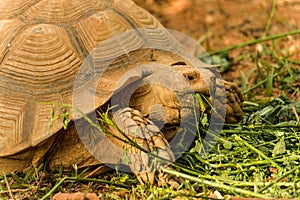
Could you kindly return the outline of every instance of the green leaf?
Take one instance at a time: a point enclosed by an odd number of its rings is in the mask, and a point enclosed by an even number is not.
[[[191,150],[191,152],[195,152],[200,154],[201,153],[203,149],[203,146],[202,141],[201,143],[198,139],[195,143],[195,145]]]
[[[232,142],[228,141],[227,141],[223,143],[224,148],[230,150],[232,147]]]
[[[284,137],[282,137],[275,146],[272,152],[272,157],[276,157],[277,155],[284,154],[286,150],[286,145],[284,139]]]

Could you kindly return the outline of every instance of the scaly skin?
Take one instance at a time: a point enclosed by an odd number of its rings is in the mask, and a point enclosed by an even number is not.
[[[118,130],[111,126],[108,126],[109,132],[118,137],[109,137],[117,146],[121,146],[125,149],[123,150],[128,152],[130,160],[129,165],[131,169],[136,175],[139,181],[142,183],[150,182],[152,185],[154,182],[154,173],[155,169],[162,165],[162,163],[166,164],[175,160],[172,152],[170,149],[168,142],[162,132],[156,127],[154,123],[142,115],[142,113],[137,110],[130,108],[125,108],[119,110],[113,114],[113,119],[116,124],[120,130]],[[165,160],[165,162],[161,160],[156,161],[156,157],[150,154],[150,152]],[[128,138],[133,142],[137,143],[134,145],[128,141]],[[123,140],[129,143],[121,142],[118,138],[121,138]],[[123,134],[127,134],[125,138]],[[136,145],[140,147],[134,146]]]

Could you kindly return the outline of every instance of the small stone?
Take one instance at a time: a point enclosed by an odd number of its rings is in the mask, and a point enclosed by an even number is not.
[[[99,198],[95,195],[97,194],[91,193],[83,193],[77,192],[79,193],[59,193],[55,195],[54,194],[53,200],[67,200],[65,199],[70,200],[99,200]]]

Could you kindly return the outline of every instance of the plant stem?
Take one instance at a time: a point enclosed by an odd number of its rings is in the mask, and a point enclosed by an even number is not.
[[[48,193],[47,191],[47,194],[43,196],[40,200],[44,200],[49,198],[57,189],[66,179],[68,177],[65,177],[61,179]]]
[[[265,37],[253,40],[243,43],[236,44],[219,50],[209,52],[209,54],[210,56],[218,54],[225,51],[228,51],[240,48],[247,46],[253,45],[259,43],[265,42],[267,41],[276,39],[285,37],[289,35],[293,35],[300,34],[300,29],[296,29],[298,30],[295,30],[279,34]]]
[[[271,23],[274,16],[276,10],[277,0],[273,0],[272,10],[271,11],[270,16],[267,23],[265,30],[263,34],[263,38],[265,38],[270,28]]]
[[[236,186],[250,187],[259,186],[266,186],[266,182],[257,182],[241,181],[237,181],[229,179],[224,178],[222,177],[218,177],[207,175],[199,175],[199,178],[204,179],[209,179],[217,182],[221,182]],[[277,182],[278,187],[279,186],[283,186],[287,187],[295,185],[296,183],[292,182]],[[289,174],[293,173],[296,169],[294,168],[292,172],[292,169],[289,173]],[[281,179],[287,176],[286,174],[284,177],[280,177]],[[257,193],[261,193],[263,191],[261,191]],[[298,186],[300,183],[297,184]],[[276,183],[276,181],[273,182]],[[298,168],[297,166],[296,168]]]
[[[268,184],[264,187],[259,190],[258,192],[260,193],[267,189],[284,178],[291,174],[297,170],[300,169],[300,166],[298,166],[289,171],[285,173],[281,176],[276,179]]]
[[[283,170],[280,166],[267,156],[263,153],[254,147],[250,144],[248,143],[237,135],[235,135],[235,139],[238,141],[239,141],[254,152],[256,153],[267,161],[275,166],[279,171],[283,171]]]
[[[238,164],[239,165],[242,167],[247,167],[261,165],[266,165],[270,163],[269,161],[265,160],[259,160],[251,161],[244,163],[237,163],[239,164],[233,163],[217,164],[213,164],[208,161],[207,161],[203,159],[200,156],[196,158],[204,164],[209,166],[212,168],[216,169],[220,168],[224,168],[233,167],[238,168]],[[287,161],[288,160],[289,162],[294,161],[298,161],[300,158],[299,156],[292,156],[288,157],[280,158],[273,160],[276,162],[282,163]]]
[[[296,124],[291,124],[287,123],[285,124],[280,124],[270,125],[260,124],[250,125],[253,127],[243,127],[243,129],[249,129],[247,130],[239,130],[235,129],[229,130],[231,129],[226,130],[222,130],[222,133],[227,134],[253,134],[258,133],[262,130],[260,129],[290,129],[294,128],[296,129],[300,129],[300,125]],[[259,130],[254,130],[257,129]]]
[[[212,187],[215,187],[230,191],[236,192],[245,195],[260,198],[270,198],[270,197],[250,191],[242,189],[235,187],[230,186],[219,183],[214,182],[207,180],[201,179],[197,177],[192,176],[179,172],[171,170],[164,168],[162,168],[162,171],[166,173],[171,174],[177,177],[182,177],[182,178],[197,182],[197,183],[202,184],[204,184],[203,183]]]

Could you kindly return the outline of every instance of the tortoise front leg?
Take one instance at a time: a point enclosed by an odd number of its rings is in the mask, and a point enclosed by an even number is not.
[[[154,184],[154,171],[160,166],[169,162],[174,161],[174,156],[169,147],[169,145],[163,134],[155,124],[151,121],[143,116],[142,113],[137,110],[130,108],[125,108],[114,112],[112,118],[118,128],[111,126],[113,125],[108,126],[109,132],[111,132],[113,136],[110,137],[111,141],[119,146],[123,147],[124,151],[127,151],[127,155],[129,155],[129,161],[128,165],[135,174],[141,183],[150,182],[150,184]]]
[[[226,104],[226,114],[225,121],[226,123],[230,123],[232,124],[240,122],[243,118],[242,101],[243,103],[244,99],[241,89],[234,84],[234,83],[226,81],[221,79],[217,79],[216,82],[216,95],[214,99],[216,102],[217,106],[221,106],[225,104]],[[225,89],[226,98],[226,102],[221,102],[222,98],[219,96],[222,94],[222,90],[223,90]]]

